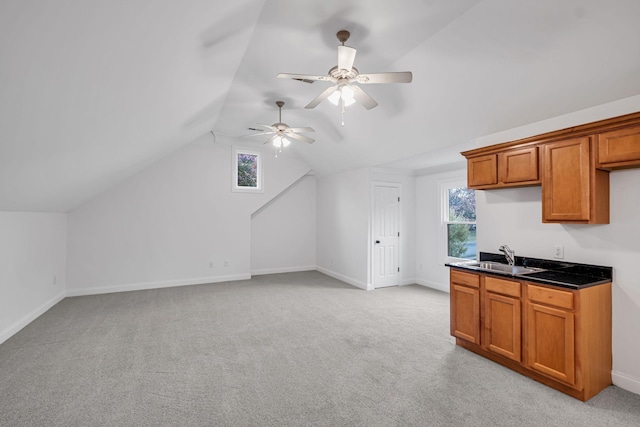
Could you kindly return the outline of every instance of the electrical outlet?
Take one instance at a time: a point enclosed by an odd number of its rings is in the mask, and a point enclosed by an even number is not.
[[[212,262],[209,263],[209,268],[214,268],[214,263]]]
[[[332,258],[330,258],[330,264],[333,265],[334,263],[334,259]]]
[[[563,259],[564,257],[564,247],[561,245],[554,245],[554,258],[559,259]]]
[[[225,259],[224,262],[224,267],[229,267],[229,260]]]

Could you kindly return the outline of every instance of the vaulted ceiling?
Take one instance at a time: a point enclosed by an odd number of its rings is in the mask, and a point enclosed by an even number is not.
[[[288,148],[322,175],[360,167],[386,165],[419,169],[453,161],[462,147],[473,138],[631,96],[640,94],[640,3],[636,0],[333,0],[311,1],[289,0],[91,0],[1,0],[0,9],[0,210],[65,212],[177,149],[214,131],[217,143],[262,146],[259,138],[236,139],[258,123],[272,124],[278,119],[277,100],[286,101],[281,116],[288,125],[315,127],[315,144],[294,144]],[[337,63],[337,30],[350,30],[348,45],[358,49],[354,65],[363,73],[413,71],[412,84],[367,85],[365,89],[380,105],[368,111],[357,104],[346,108],[344,126],[340,125],[340,110],[326,101],[311,111],[303,107],[329,85],[324,82],[307,83],[276,78],[276,73],[324,74]]]

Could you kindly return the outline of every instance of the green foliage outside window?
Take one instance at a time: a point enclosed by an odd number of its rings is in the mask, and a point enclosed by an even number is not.
[[[257,172],[258,162],[258,156],[252,154],[240,153],[238,154],[237,171],[237,185],[240,187],[257,187],[258,171]]]
[[[475,258],[476,252],[476,227],[475,222],[476,218],[475,205],[475,191],[464,188],[453,188],[449,190],[449,224],[447,224],[448,248],[448,256],[459,258]]]

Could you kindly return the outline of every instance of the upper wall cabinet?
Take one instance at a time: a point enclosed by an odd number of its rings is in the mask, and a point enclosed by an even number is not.
[[[462,152],[468,162],[468,188],[485,190],[534,185],[542,185],[543,222],[587,224],[609,224],[609,170],[640,167],[640,112],[631,114],[551,132],[518,140]]]
[[[614,169],[634,167],[640,166],[640,125],[633,127],[602,133],[598,135],[598,166],[604,169]]]
[[[527,148],[512,149],[477,157],[468,158],[468,187],[476,189],[487,189],[540,184],[540,177],[538,155],[538,146],[525,147]]]
[[[495,154],[488,155],[474,158],[468,160],[468,188],[488,188],[497,185],[497,155]]]
[[[498,170],[499,182],[508,185],[531,185],[540,184],[538,153],[538,147],[534,146],[525,148],[505,151],[498,153]]]
[[[543,146],[543,167],[542,194],[543,222],[582,223],[597,223],[604,224],[609,223],[609,174],[605,171],[597,170],[594,166],[594,155],[591,148],[592,137],[583,137],[548,143]]]

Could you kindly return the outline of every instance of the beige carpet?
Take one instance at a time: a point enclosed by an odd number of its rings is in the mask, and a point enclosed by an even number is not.
[[[71,298],[67,298],[0,346],[0,426],[516,426],[640,426],[640,396],[612,386],[585,404],[455,346],[448,332],[448,294],[418,286],[395,287],[365,292],[316,272],[259,276],[247,281]]]

